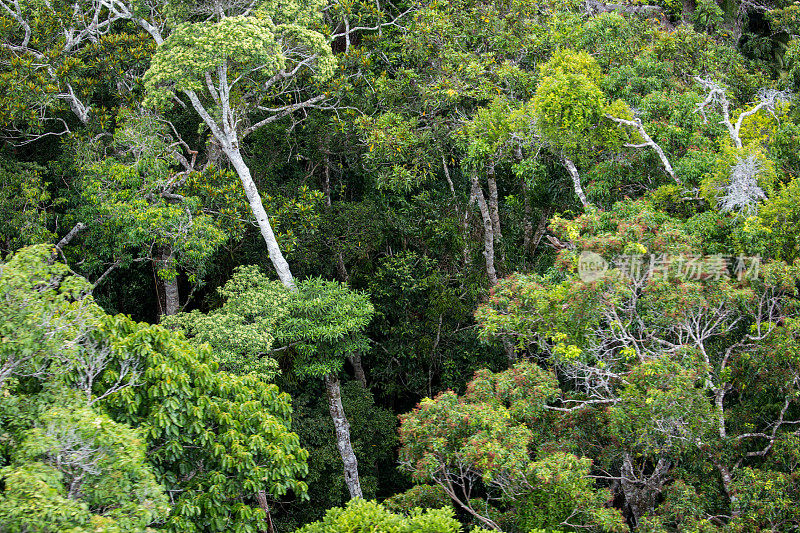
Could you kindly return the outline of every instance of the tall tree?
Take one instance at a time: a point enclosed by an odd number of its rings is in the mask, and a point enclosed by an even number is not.
[[[309,28],[320,16],[318,2],[298,2],[285,5],[265,2],[254,5],[218,5],[201,22],[191,22],[192,18],[203,15],[209,6],[198,4],[183,6],[189,16],[165,39],[153,33],[159,45],[145,78],[150,103],[164,107],[178,94],[185,95],[238,175],[269,252],[269,256],[283,284],[293,291],[295,284],[290,268],[278,244],[258,190],[242,154],[242,141],[255,131],[295,111],[315,106],[325,99],[324,93],[305,98],[301,81],[322,81],[332,74],[335,63],[329,44],[323,35]]]
[[[206,315],[197,312],[182,314],[167,320],[167,324],[182,327],[197,343],[209,342],[219,351],[224,367],[238,373],[254,372],[270,379],[277,370],[273,354],[288,351],[295,374],[300,377],[322,379],[327,393],[328,408],[336,434],[336,442],[344,467],[344,476],[351,498],[362,497],[363,493],[358,472],[358,461],[351,444],[350,425],[343,408],[339,375],[348,357],[368,350],[369,346],[363,332],[372,317],[373,309],[366,295],[349,289],[343,283],[313,278],[300,282],[295,291],[287,293],[284,288],[271,281],[256,267],[240,268],[220,292],[227,299],[221,308]],[[274,342],[284,345],[276,349],[271,348]]]

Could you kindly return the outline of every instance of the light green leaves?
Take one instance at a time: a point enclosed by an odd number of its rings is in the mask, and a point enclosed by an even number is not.
[[[270,353],[273,348],[278,321],[287,316],[290,294],[279,282],[269,280],[255,265],[238,268],[232,279],[218,292],[227,300],[221,308],[206,314],[197,311],[164,317],[163,324],[168,327],[181,328],[194,344],[208,343],[212,346],[223,368],[238,374],[256,372],[262,379],[271,380],[277,372],[277,363]]]
[[[254,374],[236,376],[220,370],[207,345],[196,347],[178,334],[119,315],[109,317],[86,294],[90,284],[58,263],[50,264],[51,247],[26,248],[0,267],[0,295],[4,304],[0,316],[0,404],[0,457],[8,467],[1,471],[0,522],[34,520],[40,531],[69,531],[72,527],[111,532],[140,531],[157,519],[170,531],[256,531],[264,516],[254,496],[262,490],[276,498],[290,492],[302,498],[308,487],[299,479],[307,473],[307,452],[300,447],[297,435],[290,431],[292,409],[289,396]],[[172,495],[169,517],[162,491],[165,487]],[[245,279],[239,289],[253,284]]]
[[[223,19],[217,22],[187,23],[178,26],[156,52],[145,78],[146,87],[150,93],[150,102],[157,105],[166,103],[174,92],[191,91],[200,92],[205,85],[204,75],[229,61],[242,66],[244,70],[258,69],[261,75],[270,77],[285,66],[285,59],[281,54],[276,40],[275,25],[267,18],[245,17],[238,16]],[[235,70],[230,73],[232,80],[240,73]]]
[[[554,146],[569,152],[575,152],[591,141],[591,133],[602,119],[606,103],[606,98],[599,86],[600,76],[599,67],[592,57],[584,52],[578,53],[564,52],[555,56],[541,68],[542,77],[533,100],[539,130],[546,140]]]
[[[428,510],[416,509],[408,516],[391,513],[378,502],[353,499],[343,508],[333,508],[326,513],[323,520],[309,524],[295,532],[298,533],[347,533],[357,531],[377,531],[384,533],[457,533],[462,529],[459,522],[454,519],[452,509],[440,509]]]
[[[257,11],[254,16],[230,16],[216,21],[188,22],[178,25],[158,49],[145,76],[145,83],[148,94],[145,104],[164,107],[174,94],[191,91],[207,95],[219,106],[239,104],[249,108],[254,95],[269,97],[268,89],[276,80],[269,80],[277,75],[279,79],[305,75],[309,72],[315,80],[326,80],[333,72],[335,61],[326,38],[321,34],[302,25],[311,15],[300,16],[301,8],[295,5],[298,16],[290,23],[276,24],[266,11]],[[231,90],[235,86],[249,93],[247,102],[237,100],[242,95]],[[281,13],[280,19],[286,18],[286,13]],[[207,80],[209,75],[213,76],[212,83]]]

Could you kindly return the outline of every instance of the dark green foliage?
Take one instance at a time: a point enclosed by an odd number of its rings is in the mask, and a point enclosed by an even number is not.
[[[350,497],[344,481],[340,454],[332,437],[335,431],[328,409],[322,383],[306,380],[291,387],[288,382],[286,388],[291,391],[295,414],[293,418],[293,430],[297,432],[301,444],[309,453],[308,461],[309,471],[304,481],[308,484],[309,503],[299,506],[286,505],[280,513],[275,513],[276,525],[280,531],[289,531],[310,521],[321,519],[327,509],[344,505]],[[342,402],[351,427],[351,438],[354,451],[357,457],[362,490],[366,499],[383,498],[394,493],[398,487],[404,487],[408,478],[396,470],[397,420],[391,411],[376,404],[370,392],[355,381],[342,382]]]
[[[790,92],[800,90],[800,7],[784,0],[767,7],[741,1],[656,1],[661,12],[636,2],[606,9],[597,2],[553,1],[297,2],[45,2],[0,0],[0,251],[7,257],[0,270],[0,531],[268,531],[266,508],[276,531],[464,531],[478,527],[525,533],[574,531],[709,532],[792,531],[798,528],[799,338],[800,113]],[[677,273],[632,281],[614,264],[594,282],[580,278],[583,251],[641,259],[645,273],[652,257],[727,257],[730,277],[683,279]],[[339,383],[365,499],[349,502],[336,434],[319,378]],[[295,279],[296,292],[279,283],[241,183],[246,164]],[[733,268],[739,256],[760,256],[759,279],[738,279]],[[177,315],[162,317],[170,281],[179,294]],[[54,254],[52,246],[80,221],[87,226]]]

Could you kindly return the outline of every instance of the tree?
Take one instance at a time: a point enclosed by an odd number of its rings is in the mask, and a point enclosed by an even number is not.
[[[556,367],[563,382],[573,384],[562,393],[561,405],[548,408],[569,412],[609,405],[610,430],[624,444],[620,454],[621,484],[635,523],[653,508],[671,464],[688,453],[715,469],[729,506],[725,511],[736,517],[743,511],[735,488],[737,469],[769,454],[773,445],[793,428],[798,363],[786,350],[793,334],[795,267],[780,263],[763,265],[762,278],[747,280],[713,255],[698,259],[700,243],[680,223],[641,204],[618,205],[613,212],[584,215],[575,221],[556,220],[554,224],[577,248],[561,253],[566,280],[552,281],[535,276],[515,276],[500,283],[489,303],[478,311],[486,335],[516,335],[520,346]],[[577,275],[577,250],[588,250],[617,258],[605,276],[584,282]],[[652,478],[645,474],[626,488],[634,469],[631,460],[638,453],[650,458]],[[768,397],[770,407],[754,419],[748,413]],[[775,380],[763,373],[767,367]]]
[[[294,289],[294,281],[289,267],[279,247],[258,191],[242,155],[241,144],[249,134],[297,110],[312,107],[325,99],[323,93],[303,100],[293,101],[300,93],[296,83],[305,75],[312,74],[315,80],[322,81],[331,75],[335,63],[328,43],[321,34],[308,28],[319,18],[319,3],[301,2],[283,6],[265,2],[251,8],[241,9],[231,5],[214,13],[212,19],[199,22],[186,22],[178,26],[162,43],[156,38],[159,45],[145,79],[151,104],[165,106],[176,94],[185,94],[238,174],[278,275],[287,288]]]
[[[185,271],[192,286],[201,284],[213,254],[236,233],[236,228],[221,223],[222,215],[210,214],[197,190],[186,184],[213,173],[215,169],[194,170],[195,153],[189,162],[179,150],[187,144],[176,134],[175,126],[150,113],[122,113],[118,115],[119,124],[108,146],[86,146],[82,162],[79,199],[80,205],[75,217],[89,222],[84,238],[93,242],[91,253],[96,257],[84,264],[84,272],[93,270],[92,265],[106,259],[111,265],[103,269],[94,285],[98,285],[116,268],[140,261],[150,261],[156,274],[156,289],[159,296],[158,315],[171,315],[177,313],[181,306],[178,275]],[[183,170],[177,173],[171,167],[180,162]],[[113,150],[113,156],[98,155]],[[93,147],[98,154],[90,154]]]
[[[368,348],[367,339],[362,333],[371,319],[374,311],[366,295],[351,290],[341,283],[312,278],[301,283],[296,294],[288,301],[288,316],[280,325],[278,339],[292,346],[292,362],[296,373],[301,376],[322,378],[326,387],[329,410],[336,433],[336,441],[344,467],[345,482],[352,498],[362,498],[357,459],[351,445],[350,426],[342,405],[339,375],[348,356],[366,352]]]
[[[189,313],[181,313],[164,319],[163,325],[168,328],[181,330],[192,343],[197,345],[208,344],[213,347],[223,370],[238,374],[255,373],[270,382],[278,371],[274,345],[278,331],[278,323],[287,317],[290,295],[280,283],[269,280],[256,266],[238,268],[233,277],[218,291],[225,300],[221,308],[204,314],[196,310]]]
[[[607,113],[615,116],[629,112],[621,102],[609,103],[600,86],[602,73],[595,59],[585,52],[562,51],[556,54],[541,67],[541,78],[532,102],[538,130],[543,138],[556,153],[571,176],[575,193],[585,208],[589,204],[582,186],[578,171],[573,160],[577,154],[588,153],[600,146],[613,146],[621,144],[620,134],[605,124]]]
[[[594,489],[588,475],[591,461],[560,452],[549,453],[536,449],[549,440],[548,427],[552,421],[544,408],[558,391],[555,375],[528,362],[515,364],[510,370],[495,374],[480,370],[468,385],[466,394],[461,398],[451,391],[443,392],[433,399],[426,398],[411,413],[401,416],[401,461],[417,481],[435,481],[457,506],[469,513],[481,526],[500,531],[527,531],[538,528],[575,528],[606,531],[622,531],[624,526],[618,512],[603,507],[610,495],[606,491]]]
[[[0,428],[10,438],[0,451],[8,498],[0,507],[10,518],[24,519],[12,509],[38,508],[44,521],[48,516],[76,527],[107,518],[120,521],[121,527],[138,530],[156,520],[172,531],[259,531],[266,516],[267,497],[279,497],[291,491],[302,498],[307,487],[299,478],[307,472],[306,453],[299,445],[297,435],[290,431],[291,408],[288,395],[254,375],[236,376],[220,371],[207,344],[196,348],[179,335],[159,327],[135,322],[124,316],[108,316],[92,300],[89,283],[52,260],[52,246],[38,246],[21,250],[0,268],[0,294],[6,302],[2,349],[2,414]],[[166,516],[163,492],[169,495],[170,513]],[[77,514],[59,514],[62,503]],[[42,496],[48,502],[40,507],[31,500]]]
[[[4,156],[0,156],[0,211],[3,222],[0,226],[0,250],[6,254],[21,247],[51,240],[56,237],[48,229],[49,215],[47,206],[53,199],[47,188],[42,167],[34,164],[26,164]]]
[[[258,531],[269,517],[268,498],[278,498],[291,491],[302,499],[307,486],[299,479],[307,473],[307,452],[300,447],[297,435],[290,431],[291,409],[289,396],[254,374],[239,376],[220,371],[209,346],[195,347],[175,334],[160,328],[119,319],[115,330],[120,342],[139,357],[144,368],[140,386],[126,388],[108,399],[108,408],[116,419],[147,430],[151,462],[157,467],[160,478],[171,492],[173,510],[166,527],[173,531]]]
[[[312,278],[299,283],[293,293],[272,283],[255,266],[238,270],[221,292],[227,300],[221,309],[206,315],[195,312],[166,321],[170,325],[183,327],[195,342],[209,342],[221,353],[223,366],[239,373],[256,372],[263,378],[271,378],[277,370],[273,354],[288,350],[295,374],[302,378],[323,378],[327,392],[329,412],[334,424],[337,445],[344,465],[345,481],[352,498],[362,497],[357,462],[350,440],[350,427],[342,405],[339,375],[348,356],[367,351],[368,347],[363,331],[371,319],[373,308],[364,294],[349,289],[342,283]],[[275,341],[283,345],[279,348],[271,349]]]
[[[1,79],[4,95],[0,104],[0,115],[5,137],[17,143],[27,143],[49,136],[62,136],[73,132],[76,118],[81,127],[91,126],[97,132],[107,118],[106,111],[117,102],[103,101],[104,88],[112,85],[118,90],[120,99],[130,98],[135,80],[140,77],[152,52],[152,43],[135,32],[119,31],[120,22],[130,17],[130,11],[119,2],[92,1],[69,4],[54,2],[41,3],[24,0],[4,0],[0,5],[3,27],[0,44],[4,67]]]
[[[162,11],[144,5],[113,0],[78,6],[73,20],[68,10],[49,5],[32,7],[18,2],[2,4],[5,16],[9,18],[10,33],[3,41],[4,51],[48,80],[39,82],[42,87],[55,87],[47,102],[65,101],[83,124],[89,123],[91,90],[78,91],[70,77],[74,64],[67,60],[63,69],[48,63],[48,59],[61,58],[57,63],[108,37],[120,21],[132,21],[147,32],[158,47],[145,77],[149,103],[163,108],[179,93],[186,97],[238,174],[279,276],[287,287],[293,286],[292,274],[276,240],[257,189],[241,152],[241,142],[254,131],[296,111],[317,105],[325,99],[324,93],[302,99],[301,80],[323,81],[332,74],[335,63],[327,38],[310,27],[321,22],[320,3],[302,2],[287,5],[264,2],[254,6],[232,3],[212,9],[200,3],[184,3]],[[44,40],[33,34],[41,18],[53,22],[53,30]],[[71,132],[65,119],[51,117],[50,104],[41,107],[42,121],[57,120],[64,126],[60,134]]]
[[[168,512],[168,500],[163,487],[156,481],[153,467],[146,462],[145,443],[140,432],[113,421],[106,415],[84,406],[72,396],[73,406],[51,406],[38,417],[35,427],[22,432],[11,463],[0,471],[5,487],[0,497],[0,516],[7,531],[27,531],[33,529],[40,531],[142,531],[150,524],[164,520]]]

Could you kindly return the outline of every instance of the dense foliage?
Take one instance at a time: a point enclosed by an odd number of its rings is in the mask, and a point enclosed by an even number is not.
[[[499,531],[526,533],[582,531],[701,532],[797,531],[800,524],[800,307],[800,107],[800,9],[796,3],[704,0],[607,3],[597,0],[402,0],[396,1],[144,0],[0,1],[0,506],[0,532],[204,532]]]

